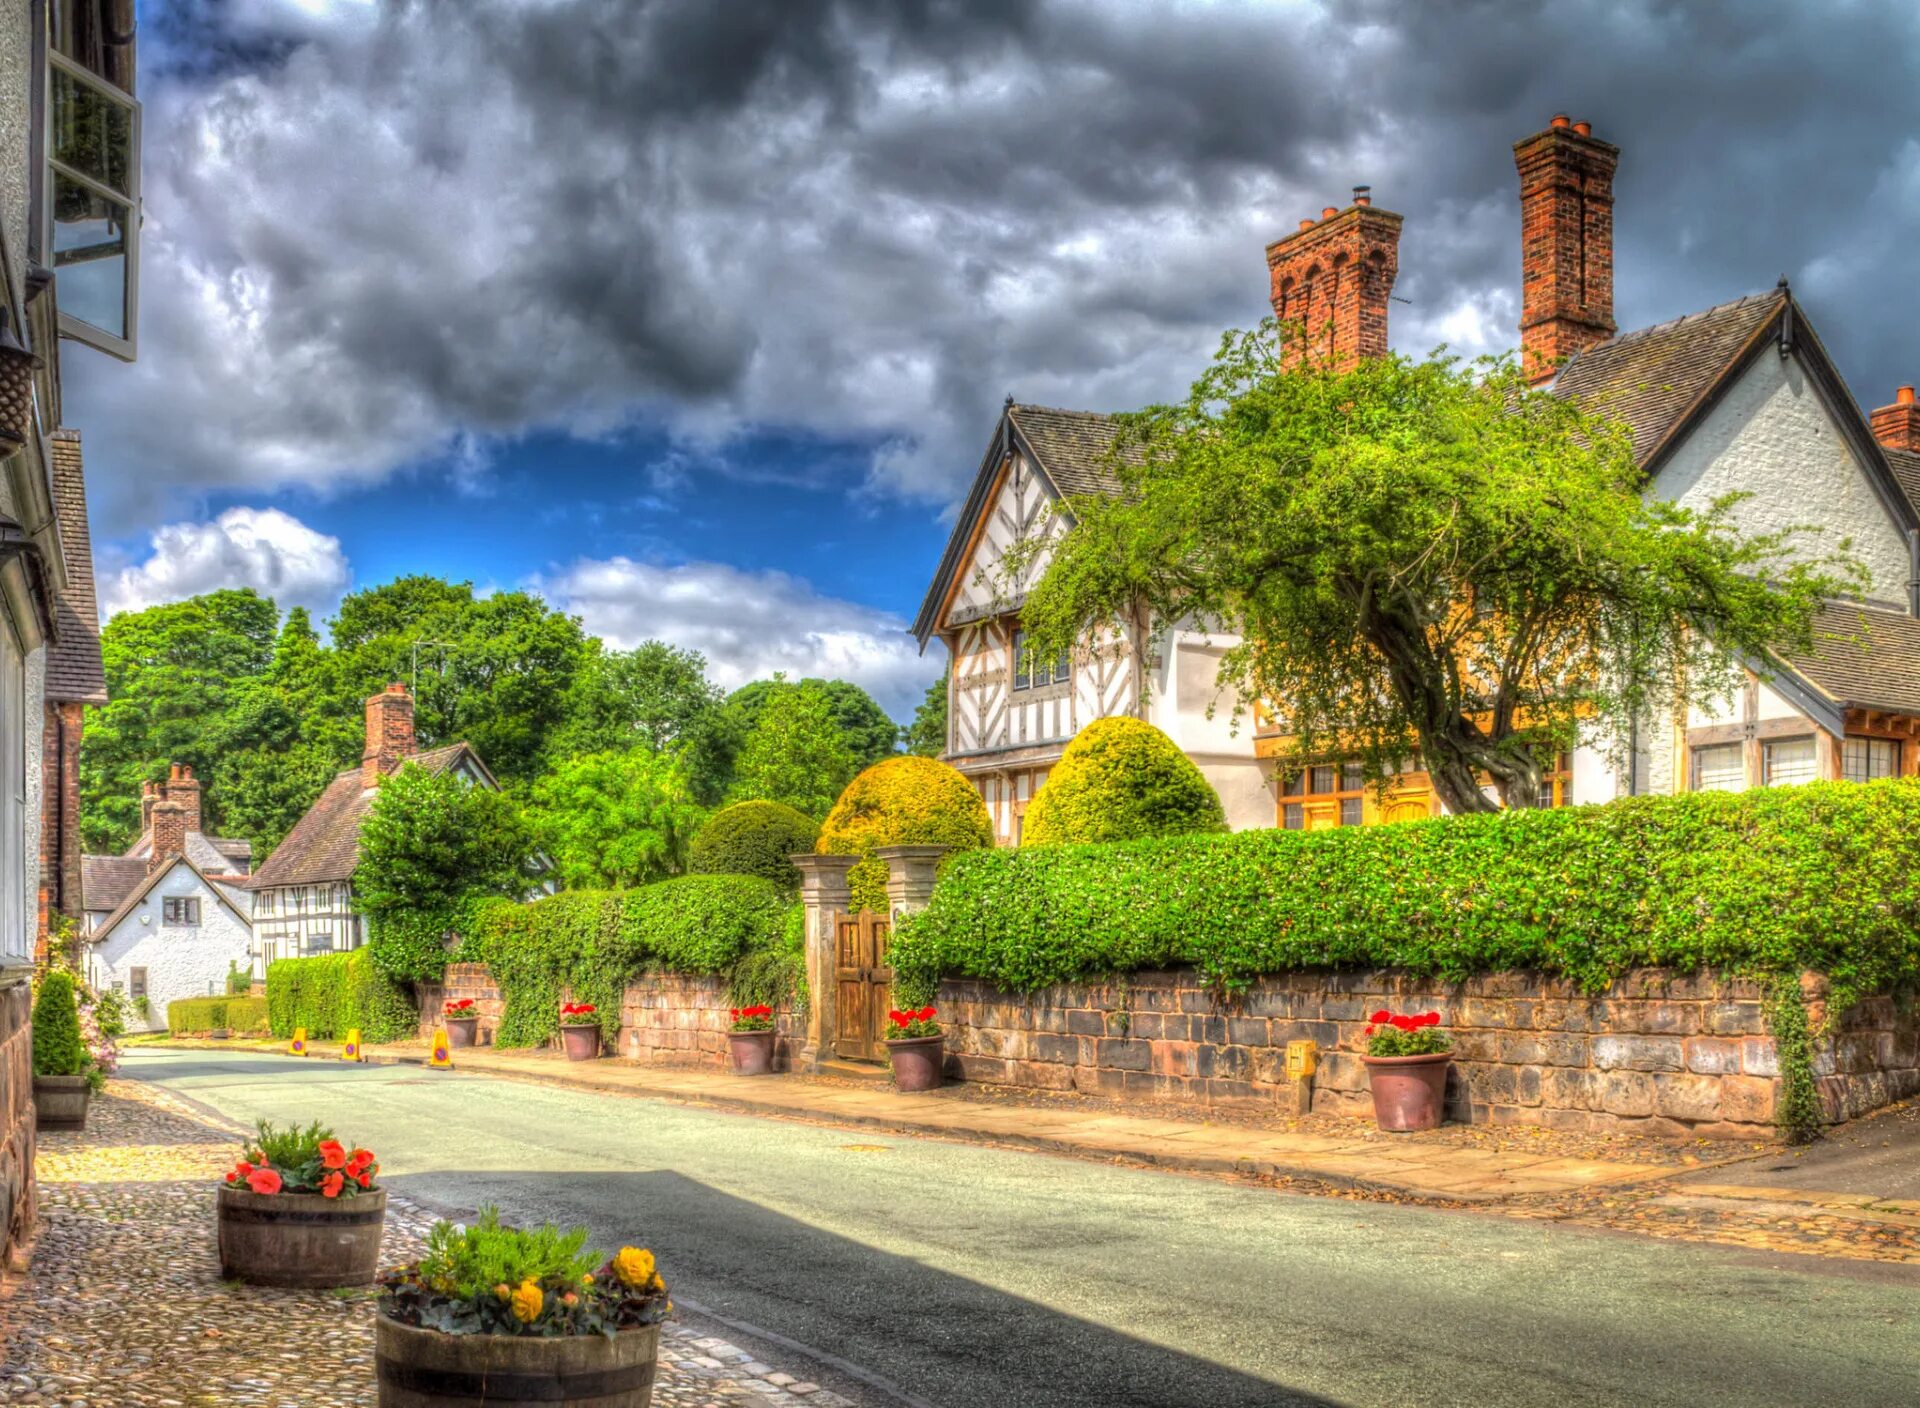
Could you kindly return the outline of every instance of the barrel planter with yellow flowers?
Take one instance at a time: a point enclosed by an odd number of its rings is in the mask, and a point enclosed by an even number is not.
[[[585,1228],[563,1233],[552,1225],[526,1230],[501,1226],[496,1209],[486,1208],[472,1227],[436,1224],[421,1261],[382,1277],[383,1297],[376,1323],[375,1358],[379,1408],[469,1408],[473,1405],[573,1405],[577,1408],[650,1408],[657,1370],[660,1324],[673,1309],[650,1251],[629,1247],[603,1262],[584,1250]],[[490,1275],[506,1276],[490,1286],[483,1281]]]
[[[304,1289],[367,1286],[376,1280],[387,1199],[385,1191],[375,1186],[378,1164],[370,1150],[349,1149],[319,1125],[283,1130],[262,1122],[254,1140],[217,1193],[218,1246],[223,1276],[256,1285]]]

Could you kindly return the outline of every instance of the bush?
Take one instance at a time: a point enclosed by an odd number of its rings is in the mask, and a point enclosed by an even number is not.
[[[627,983],[650,968],[678,973],[727,975],[748,954],[780,945],[790,904],[778,885],[757,876],[685,876],[626,891],[568,891],[525,904],[497,901],[475,908],[457,958],[486,964],[506,1003],[495,1041],[505,1047],[538,1045],[557,1035],[559,1006],[565,999],[593,1003],[603,1037],[617,1034],[622,994]]]
[[[790,893],[797,892],[801,877],[787,857],[814,850],[821,827],[798,809],[771,801],[748,801],[729,806],[716,813],[696,835],[690,849],[688,870],[695,874],[755,875],[774,882]]]
[[[251,976],[249,972],[240,968],[236,962],[230,961],[225,981],[225,991],[228,996],[248,996],[251,992]]]
[[[959,852],[993,845],[992,826],[982,799],[968,781],[951,767],[934,759],[904,754],[881,761],[855,777],[836,802],[821,829],[817,844],[821,853],[863,857],[849,872],[854,908],[886,912],[886,865],[873,856],[878,847],[907,844],[947,844]]]
[[[1785,981],[1808,969],[1829,976],[1837,1013],[1861,993],[1898,988],[1920,979],[1920,877],[1907,856],[1920,822],[1920,781],[1899,779],[1623,800],[1603,806],[1494,814],[1312,832],[1259,831],[1088,846],[1048,846],[961,856],[925,909],[901,925],[889,953],[903,1001],[923,1000],[942,975],[973,977],[1016,991],[1130,971],[1191,966],[1228,991],[1264,974],[1303,969],[1392,966],[1453,981],[1494,970],[1531,969],[1564,976],[1592,992],[1637,965],[1717,970]]]
[[[265,1002],[269,1028],[275,1037],[288,1038],[300,1027],[313,1039],[339,1039],[358,1027],[366,1044],[403,1039],[417,1031],[418,1015],[409,995],[388,977],[370,952],[364,948],[348,952],[279,960],[268,965]]]
[[[1072,739],[1030,804],[1022,823],[1022,845],[1094,843],[1224,831],[1226,827],[1221,801],[1198,768],[1165,733],[1138,718],[1114,717],[1091,722]]]
[[[41,980],[32,1011],[32,1052],[33,1074],[37,1076],[75,1076],[88,1074],[92,1063],[81,1037],[74,983],[66,972],[54,970]]]
[[[174,1000],[167,1005],[166,1018],[169,1033],[176,1035],[187,1035],[228,1029],[240,1034],[265,1034],[269,1029],[269,1006],[266,998],[221,996]]]

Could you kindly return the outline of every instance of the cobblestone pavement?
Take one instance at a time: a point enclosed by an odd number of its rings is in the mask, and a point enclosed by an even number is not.
[[[85,1133],[43,1133],[37,1162],[42,1223],[31,1272],[0,1303],[0,1403],[95,1408],[362,1408],[374,1403],[372,1291],[300,1292],[246,1287],[219,1279],[212,1204],[216,1179],[235,1156],[238,1139],[152,1086],[116,1080],[93,1105]],[[654,1403],[662,1408],[701,1408],[748,1403],[773,1408],[848,1408],[846,1399],[756,1360],[727,1342],[672,1322],[665,1327]],[[416,1254],[432,1218],[390,1196],[382,1260],[396,1263]]]

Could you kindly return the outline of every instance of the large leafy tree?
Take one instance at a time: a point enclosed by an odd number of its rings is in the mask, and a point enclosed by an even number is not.
[[[582,754],[567,759],[533,785],[528,818],[543,852],[550,857],[563,883],[572,888],[632,888],[684,872],[689,845],[708,814],[694,800],[679,759],[639,745],[623,751]]]
[[[649,640],[630,651],[599,649],[586,660],[576,676],[565,702],[564,720],[552,736],[550,751],[554,760],[643,746],[657,754],[690,743],[703,719],[723,702],[723,693],[706,678],[706,660],[699,652]]]
[[[1645,498],[1626,432],[1568,400],[1530,387],[1510,361],[1371,359],[1353,366],[1282,361],[1279,327],[1231,335],[1185,401],[1127,416],[1112,460],[1124,492],[1073,501],[1075,521],[1055,547],[1026,542],[1014,565],[1050,554],[1022,615],[1041,653],[1069,645],[1087,628],[1112,629],[1148,609],[1157,620],[1187,617],[1242,638],[1224,657],[1220,682],[1276,711],[1297,757],[1355,756],[1377,782],[1416,756],[1452,812],[1493,810],[1483,780],[1511,807],[1536,801],[1543,754],[1570,745],[1583,728],[1619,751],[1632,719],[1683,700],[1723,698],[1747,662],[1807,644],[1818,600],[1857,585],[1859,573],[1841,545],[1810,542],[1802,529],[1743,535],[1733,527],[1731,498],[1700,512]]]
[[[778,674],[771,679],[751,682],[727,697],[726,706],[738,722],[742,738],[751,733],[770,699],[784,686],[810,687],[819,691],[826,700],[833,721],[841,731],[858,771],[899,750],[899,727],[864,689],[850,681],[806,678],[793,683]]]
[[[937,758],[947,747],[949,704],[949,666],[936,681],[929,686],[910,723],[901,733],[906,752],[916,755]]]
[[[861,769],[836,718],[830,696],[818,682],[789,683],[776,677],[762,697],[755,722],[746,734],[735,761],[729,801],[766,800],[785,804],[817,820],[824,817],[848,782]]]

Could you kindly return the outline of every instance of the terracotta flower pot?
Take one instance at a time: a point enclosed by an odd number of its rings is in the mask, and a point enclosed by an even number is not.
[[[451,1334],[401,1324],[384,1315],[376,1315],[376,1353],[379,1408],[471,1408],[482,1403],[507,1408],[537,1404],[547,1408],[650,1408],[657,1367],[659,1326],[622,1330],[610,1337],[599,1335],[544,1337]]]
[[[918,1092],[936,1089],[942,1084],[944,1069],[944,1034],[936,1034],[925,1037],[886,1041],[896,1087],[903,1092]]]
[[[475,1047],[477,1043],[477,1032],[478,1016],[477,1014],[462,1017],[448,1016],[444,1018],[443,1024],[448,1034],[449,1046],[457,1048],[466,1047]]]
[[[1367,1069],[1377,1125],[1385,1132],[1413,1132],[1436,1128],[1444,1121],[1445,1093],[1451,1052],[1440,1052],[1435,1054],[1391,1057],[1360,1056]]]
[[[376,1277],[387,1198],[383,1188],[333,1200],[316,1193],[257,1194],[244,1188],[223,1185],[218,1192],[218,1243],[223,1276],[266,1287],[319,1288],[371,1285]]]
[[[601,1039],[599,1027],[593,1024],[583,1025],[566,1025],[561,1027],[563,1048],[569,1061],[586,1061],[595,1059],[600,1055]]]
[[[36,1117],[36,1128],[42,1130],[84,1130],[91,1094],[86,1076],[35,1075],[33,1079],[33,1094]]]
[[[761,1031],[728,1032],[733,1072],[738,1075],[749,1076],[766,1075],[772,1073],[775,1030],[770,1029]]]

